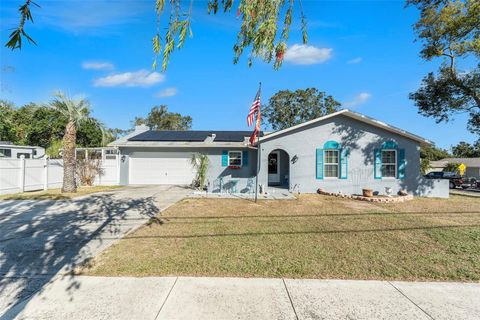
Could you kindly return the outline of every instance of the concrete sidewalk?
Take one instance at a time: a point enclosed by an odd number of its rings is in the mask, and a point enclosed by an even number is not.
[[[480,319],[480,284],[466,283],[401,282],[395,281],[315,280],[221,278],[163,277],[134,278],[130,277],[92,277],[81,276],[57,278],[29,300],[18,305],[0,319],[11,319],[13,314],[18,319],[180,319],[456,319]]]

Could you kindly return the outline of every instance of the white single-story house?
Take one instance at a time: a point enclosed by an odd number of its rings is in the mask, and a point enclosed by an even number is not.
[[[41,147],[37,146],[14,145],[12,142],[4,141],[0,141],[0,159],[6,159],[10,158],[15,159],[19,158],[23,155],[27,159],[37,159],[45,157],[45,149]]]
[[[266,192],[270,189],[284,188],[293,192],[314,193],[320,188],[327,191],[354,194],[361,193],[363,188],[369,188],[383,195],[387,187],[396,193],[401,190],[420,196],[448,197],[448,186],[444,181],[424,179],[420,171],[420,145],[431,145],[431,142],[419,136],[349,110],[342,110],[290,128],[267,134],[262,134],[255,146],[248,143],[252,131],[156,131],[144,126],[136,127],[135,131],[109,145],[119,149],[120,159],[120,185],[170,184],[190,184],[196,175],[189,161],[194,153],[208,154],[209,160],[208,175],[208,192],[254,193],[257,173],[259,189]]]
[[[429,172],[434,171],[442,171],[446,167],[448,163],[452,163],[463,164],[466,166],[465,175],[466,177],[480,179],[480,158],[446,158],[436,161],[430,161],[430,167]]]

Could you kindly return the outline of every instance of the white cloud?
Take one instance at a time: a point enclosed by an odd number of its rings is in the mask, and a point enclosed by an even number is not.
[[[111,70],[114,68],[113,64],[109,62],[93,61],[87,61],[82,63],[82,67],[83,69],[92,70]]]
[[[165,97],[171,97],[177,95],[178,91],[178,89],[174,87],[168,87],[170,88],[166,88],[158,92],[155,96],[160,98]]]
[[[343,103],[344,106],[349,107],[355,107],[362,104],[366,103],[372,96],[371,94],[366,92],[362,92],[354,97],[353,100]]]
[[[333,49],[331,48],[319,48],[312,46],[301,44],[294,44],[292,47],[288,48],[285,54],[284,61],[290,62],[294,64],[307,65],[323,63],[331,58]]]
[[[113,87],[117,86],[136,87],[147,87],[165,81],[165,76],[158,72],[151,72],[147,70],[143,69],[138,71],[132,72],[118,73],[103,77],[98,78],[94,80],[94,86],[99,87]]]
[[[358,57],[347,61],[347,64],[357,64],[362,62],[363,60],[363,58],[362,57]]]

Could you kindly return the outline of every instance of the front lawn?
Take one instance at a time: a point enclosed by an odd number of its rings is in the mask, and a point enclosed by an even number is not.
[[[92,193],[103,192],[112,190],[120,188],[122,186],[93,186],[91,187],[78,187],[76,193],[61,193],[61,189],[52,189],[39,191],[27,192],[12,194],[4,195],[0,195],[0,200],[61,200],[70,199],[81,196],[87,195]]]
[[[312,278],[435,280],[480,281],[480,199],[453,196],[449,199],[416,199],[408,202],[395,204],[376,204],[316,195],[301,195],[298,200],[277,200],[254,202],[238,199],[186,199],[164,212],[146,226],[127,236],[95,259],[81,273],[92,275],[119,276],[153,276],[173,275]]]

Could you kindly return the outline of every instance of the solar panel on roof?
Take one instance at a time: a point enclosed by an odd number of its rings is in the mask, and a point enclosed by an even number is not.
[[[147,131],[133,137],[128,140],[131,141],[203,141],[207,138],[207,133],[201,132],[179,131],[155,131]]]
[[[221,142],[240,142],[244,141],[245,137],[249,137],[251,135],[251,131],[169,131],[151,130],[139,134],[135,136],[128,139],[130,141],[175,141],[196,142],[200,142],[205,140],[210,134],[215,134],[216,136],[214,141]]]

